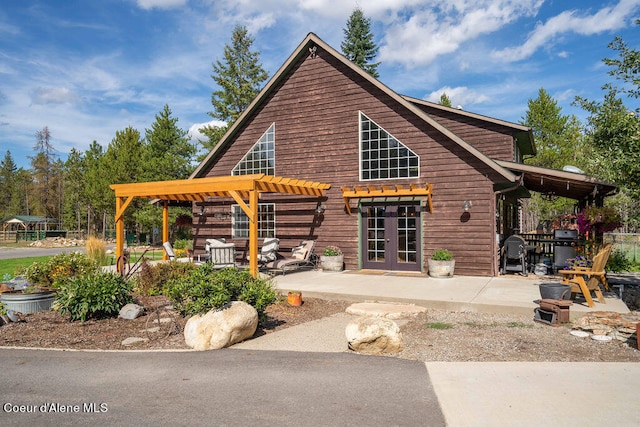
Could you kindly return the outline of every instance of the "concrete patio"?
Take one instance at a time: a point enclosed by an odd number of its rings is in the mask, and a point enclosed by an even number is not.
[[[517,275],[490,277],[455,276],[447,279],[437,279],[422,275],[398,272],[364,271],[325,272],[318,270],[311,270],[279,275],[274,278],[275,287],[280,291],[297,290],[302,292],[304,296],[328,299],[340,299],[357,302],[390,302],[409,303],[430,308],[459,311],[532,315],[540,296],[538,284],[542,283],[559,282],[561,278],[548,276],[542,277],[531,275],[524,277]],[[596,299],[594,308],[589,308],[583,299],[576,299],[570,309],[570,316],[572,320],[592,311],[611,311],[626,314],[629,310],[616,291],[605,292],[606,304],[601,304]],[[622,283],[640,283],[640,276],[624,276]]]

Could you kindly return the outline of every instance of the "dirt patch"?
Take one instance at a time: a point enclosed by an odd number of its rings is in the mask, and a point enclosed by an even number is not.
[[[569,326],[552,327],[533,322],[533,317],[465,312],[453,312],[430,309],[401,325],[405,348],[397,357],[423,361],[531,361],[554,362],[568,361],[575,362],[640,362],[640,353],[637,349],[635,336],[625,342],[615,341],[605,343],[571,335]],[[24,322],[12,323],[0,327],[0,346],[11,346],[51,348],[120,350],[127,349],[187,349],[182,334],[176,334],[163,339],[140,342],[131,346],[123,346],[122,341],[130,337],[146,337],[145,329],[148,316],[158,305],[167,302],[164,297],[138,297],[135,301],[145,307],[145,315],[133,320],[113,318],[74,322],[54,311],[43,312],[27,315]],[[305,298],[303,306],[297,307],[289,306],[284,299],[266,309],[268,319],[255,334],[259,336],[345,311],[351,302]],[[185,318],[175,316],[180,327],[184,328]]]

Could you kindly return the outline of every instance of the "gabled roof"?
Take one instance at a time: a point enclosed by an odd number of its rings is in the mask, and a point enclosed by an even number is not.
[[[418,105],[423,105],[427,107],[474,119],[491,123],[508,128],[513,130],[513,134],[516,139],[521,155],[535,155],[537,151],[534,143],[532,130],[530,127],[487,116],[463,110],[460,108],[453,108],[420,99],[407,96],[402,96],[408,101]]]
[[[228,144],[243,125],[251,116],[258,106],[267,100],[269,95],[286,76],[298,61],[309,55],[310,49],[314,47],[322,49],[367,80],[409,111],[419,117],[442,134],[468,152],[508,181],[516,182],[516,175],[501,166],[435,120],[408,99],[398,94],[343,56],[313,33],[309,33],[303,41],[274,75],[249,106],[234,123],[216,146],[197,167],[189,178],[198,178],[204,176],[210,166],[215,160],[218,153]]]

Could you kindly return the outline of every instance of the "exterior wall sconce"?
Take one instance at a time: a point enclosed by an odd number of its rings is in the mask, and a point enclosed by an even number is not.
[[[470,210],[472,206],[472,202],[469,200],[465,200],[462,207],[462,210],[466,212],[470,211]]]
[[[198,212],[198,214],[199,216],[203,216],[205,213],[205,207],[204,205],[200,205],[200,212]]]
[[[315,210],[315,213],[319,214],[323,214],[325,212],[326,208],[323,204],[319,204]]]

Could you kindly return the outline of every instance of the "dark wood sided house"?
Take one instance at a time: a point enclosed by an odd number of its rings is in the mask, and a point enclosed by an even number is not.
[[[457,275],[498,276],[500,243],[518,226],[518,198],[529,196],[529,191],[549,192],[574,198],[581,203],[599,203],[616,188],[577,173],[531,167],[522,163],[523,157],[535,155],[536,151],[531,130],[524,126],[399,95],[349,61],[311,32],[280,68],[249,107],[196,169],[191,178],[217,177],[250,174],[263,174],[331,184],[321,197],[303,197],[284,194],[261,194],[259,202],[259,238],[277,236],[283,253],[305,239],[316,240],[316,254],[329,245],[336,245],[344,251],[345,267],[350,270],[371,269],[426,272],[429,258],[435,249],[446,248],[455,255]],[[233,199],[211,198],[194,204],[194,246],[196,253],[203,252],[206,238],[223,237],[240,248],[248,248],[248,219]]]

